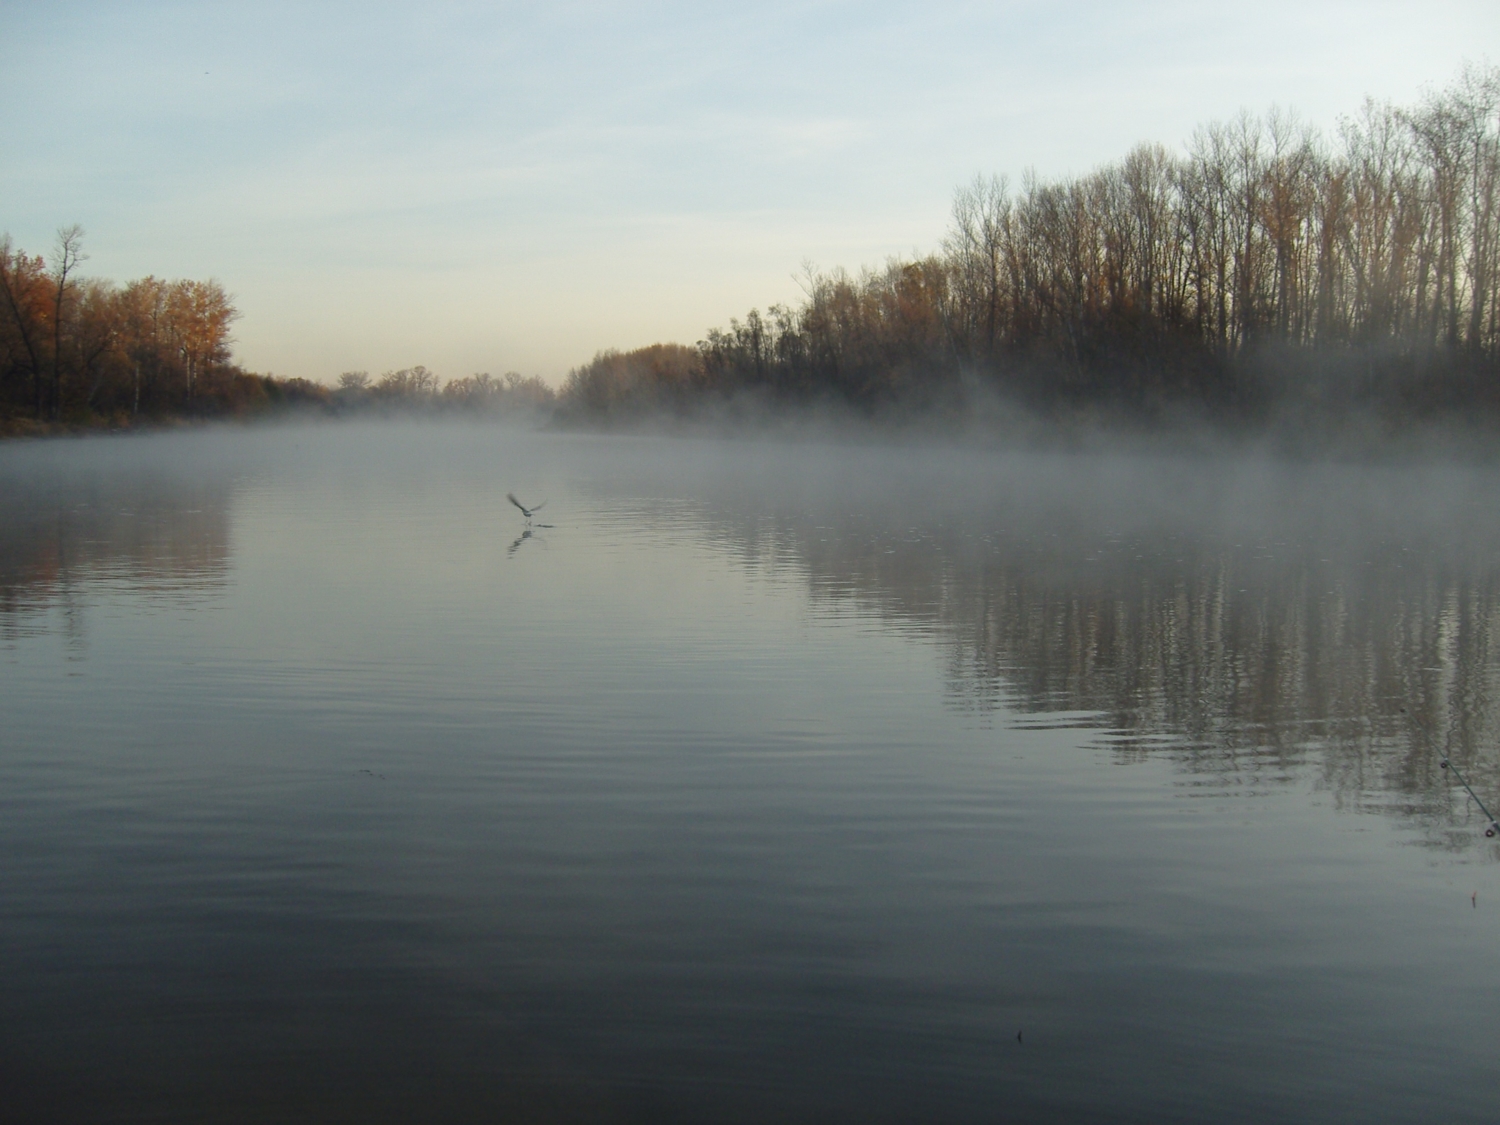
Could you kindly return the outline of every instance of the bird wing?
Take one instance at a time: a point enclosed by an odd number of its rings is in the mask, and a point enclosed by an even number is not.
[[[538,512],[544,507],[548,500],[544,499],[543,501],[535,505],[530,511],[532,513]]]
[[[524,514],[530,515],[528,509],[517,500],[513,493],[508,492],[506,495],[507,499]]]

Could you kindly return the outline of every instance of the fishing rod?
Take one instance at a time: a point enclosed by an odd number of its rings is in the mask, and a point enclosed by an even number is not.
[[[1488,809],[1472,788],[1459,770],[1457,766],[1452,764],[1445,754],[1439,762],[1442,769],[1451,771],[1479,808],[1489,822],[1484,833],[1486,837],[1493,838],[1500,832],[1500,822]]]

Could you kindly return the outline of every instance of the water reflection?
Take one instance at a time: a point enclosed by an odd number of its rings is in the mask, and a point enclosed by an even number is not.
[[[1500,793],[1499,717],[1495,641],[1500,602],[1500,534],[1483,498],[1490,486],[1488,470],[1222,465],[1148,461],[1098,469],[1111,479],[1095,491],[1064,471],[1039,480],[1034,467],[1012,462],[961,501],[931,501],[953,483],[929,462],[888,495],[871,483],[832,494],[767,474],[751,483],[723,481],[692,506],[703,535],[764,575],[797,574],[822,612],[866,618],[937,646],[951,706],[988,718],[1005,711],[1037,715],[1030,724],[1103,728],[1120,761],[1168,754],[1195,786],[1269,785],[1310,776],[1342,805],[1393,811],[1419,822],[1436,842],[1466,847],[1483,818],[1438,769],[1445,752],[1475,776],[1481,793]],[[1006,473],[1027,475],[1029,486],[1018,490]]]
[[[546,545],[545,537],[538,535],[534,529],[528,525],[510,544],[507,549],[507,557],[514,557],[524,544],[534,541],[537,545],[545,549]]]
[[[1481,467],[1368,468],[1264,463],[808,448],[560,447],[529,445],[522,461],[562,461],[571,476],[572,517],[611,521],[635,534],[683,534],[733,555],[746,570],[803,583],[816,613],[867,620],[935,647],[952,707],[987,721],[1021,712],[1029,725],[1101,728],[1119,761],[1167,755],[1193,787],[1266,786],[1309,777],[1346,806],[1393,811],[1420,824],[1433,842],[1467,847],[1478,816],[1437,767],[1443,753],[1459,763],[1483,794],[1500,793],[1495,637],[1500,603],[1500,524],[1488,503],[1497,474]],[[0,474],[0,636],[47,629],[40,615],[58,610],[67,642],[81,646],[89,590],[116,587],[175,600],[224,588],[230,568],[234,476],[227,463],[181,465],[103,443],[10,457]],[[504,549],[507,559],[550,549],[544,526],[525,524]]]
[[[42,615],[60,609],[65,634],[71,643],[80,641],[91,593],[110,588],[176,600],[222,589],[230,563],[230,478],[217,474],[197,475],[87,462],[66,468],[17,458],[0,473],[0,624],[0,636],[38,630]]]

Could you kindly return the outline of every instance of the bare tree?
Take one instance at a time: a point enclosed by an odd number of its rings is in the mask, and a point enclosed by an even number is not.
[[[76,224],[58,229],[52,261],[53,305],[52,317],[53,339],[52,370],[49,410],[55,420],[61,409],[62,387],[63,343],[65,306],[77,287],[74,278],[77,268],[88,257],[82,251],[83,228]]]

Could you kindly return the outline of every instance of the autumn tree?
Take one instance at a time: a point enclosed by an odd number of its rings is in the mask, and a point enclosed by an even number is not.
[[[118,298],[122,350],[128,362],[130,415],[139,416],[143,396],[160,387],[166,373],[175,366],[175,350],[170,322],[172,284],[151,275],[125,285]]]
[[[47,332],[50,283],[44,259],[13,249],[10,236],[0,237],[0,300],[4,301],[3,322],[6,330],[0,341],[5,348],[3,359],[7,375],[14,380],[28,382],[34,414],[40,419],[43,409],[43,380],[47,362]]]
[[[166,317],[169,338],[181,360],[185,396],[191,401],[202,379],[217,365],[227,361],[231,339],[228,328],[240,315],[220,284],[215,281],[184,281],[173,282],[167,296]]]

